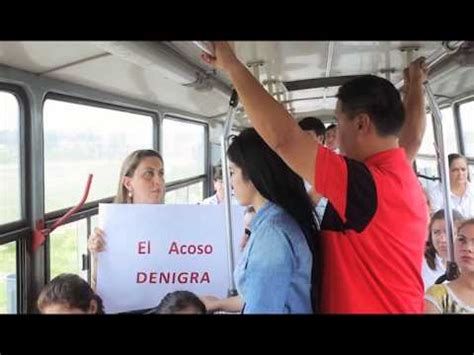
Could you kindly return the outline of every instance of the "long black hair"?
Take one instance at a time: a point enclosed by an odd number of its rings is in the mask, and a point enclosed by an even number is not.
[[[300,227],[306,239],[308,245],[313,255],[313,268],[312,272],[313,286],[313,309],[315,310],[314,298],[319,292],[319,265],[320,259],[317,255],[319,235],[315,212],[310,198],[306,191],[303,180],[287,166],[285,162],[269,147],[253,128],[243,130],[240,135],[235,136],[227,151],[229,159],[241,169],[243,178],[251,181],[259,193],[268,200],[278,205],[294,218]]]

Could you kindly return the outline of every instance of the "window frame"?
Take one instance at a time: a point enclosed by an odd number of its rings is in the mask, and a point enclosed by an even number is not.
[[[463,146],[460,139],[461,132],[459,123],[459,117],[456,111],[457,107],[457,103],[446,103],[439,106],[440,111],[450,108],[452,111],[453,115],[455,135],[456,140],[456,145],[458,152],[463,152]],[[430,160],[434,161],[438,163],[437,155],[427,154],[417,154],[415,161],[415,170],[417,174],[419,173],[416,162],[418,158],[425,160]],[[435,133],[434,124],[434,118],[430,109],[426,114],[427,115],[427,119],[431,119],[433,131],[434,142],[436,145],[438,144],[437,137]],[[436,178],[441,178],[439,165],[437,163],[438,169]]]
[[[465,141],[464,136],[462,133],[462,128],[463,128],[461,116],[461,106],[465,104],[468,104],[472,102],[474,103],[474,95],[471,95],[456,101],[454,105],[455,109],[455,112],[456,122],[459,128],[458,131],[458,138],[460,147],[460,153],[467,158],[469,164],[474,164],[474,153],[473,156],[469,156],[466,154],[465,145]]]
[[[3,245],[2,234],[21,228],[27,225],[29,218],[29,210],[27,206],[26,196],[28,195],[30,185],[27,180],[32,176],[29,173],[29,164],[27,164],[27,158],[26,135],[29,109],[28,105],[28,101],[24,92],[20,87],[13,85],[4,83],[0,83],[0,91],[8,93],[13,95],[17,101],[19,106],[19,120],[18,124],[19,130],[19,156],[20,160],[19,165],[20,195],[20,218],[17,220],[5,223],[0,225],[0,243]]]
[[[210,179],[211,170],[212,170],[210,159],[210,144],[209,140],[210,136],[209,131],[209,123],[203,120],[199,120],[183,115],[165,113],[162,118],[160,134],[160,151],[163,152],[164,134],[164,120],[170,120],[187,124],[199,125],[204,127],[204,173],[202,174],[180,179],[166,184],[166,193],[170,192],[174,190],[189,186],[202,181],[203,183],[203,194],[202,199],[204,199],[206,195],[206,191],[210,191],[211,186]],[[166,157],[164,157],[165,161]]]
[[[61,94],[54,92],[48,92],[44,97],[41,106],[44,113],[44,105],[48,99],[53,100],[99,108],[107,109],[135,114],[150,116],[152,123],[152,129],[153,149],[158,150],[160,138],[159,133],[161,129],[160,114],[157,112],[137,108],[118,105],[82,97],[78,96]],[[49,221],[63,215],[74,206],[70,206],[62,209],[46,212],[46,199],[43,199],[43,209],[45,212],[45,224]],[[79,213],[86,210],[97,207],[99,203],[112,203],[114,196],[108,196],[101,199],[87,202],[84,205],[78,212]],[[45,164],[45,157],[43,153],[43,159],[42,163],[43,167],[43,179],[42,194],[45,196],[46,175],[44,170]],[[43,126],[43,152],[44,150],[44,124]],[[45,118],[42,113],[43,122]]]
[[[12,243],[15,243],[16,269],[16,287],[17,307],[16,314],[20,313],[26,308],[27,300],[26,288],[25,286],[28,278],[27,271],[28,269],[26,252],[28,241],[31,235],[32,231],[28,224],[31,219],[31,215],[30,210],[27,206],[27,196],[31,196],[30,186],[31,178],[27,140],[27,133],[30,129],[30,113],[31,107],[27,96],[24,90],[21,86],[4,82],[0,82],[0,91],[8,93],[14,96],[18,103],[19,107],[19,120],[18,124],[19,130],[19,158],[20,202],[20,217],[18,220],[5,223],[0,225],[0,245]]]
[[[66,223],[62,224],[59,228],[85,219],[87,227],[86,232],[86,242],[88,237],[92,233],[91,223],[91,219],[94,215],[98,215],[99,206],[94,207],[87,210],[80,211],[74,214],[68,219]],[[49,236],[45,241],[46,251],[44,261],[45,259],[45,272],[46,280],[51,281],[51,242]],[[90,284],[91,280],[91,267],[90,269],[91,256],[89,251],[87,251],[87,254],[83,254],[83,260],[82,271],[87,271],[87,280]],[[50,228],[61,216],[48,220],[45,224],[45,228]]]
[[[53,91],[48,91],[44,96],[41,106],[42,112],[41,116],[44,122],[44,106],[47,100],[53,100],[99,108],[109,109],[122,112],[145,115],[150,117],[152,121],[152,135],[153,149],[158,150],[160,141],[161,121],[161,114],[157,111],[143,109],[121,105],[114,104],[104,101],[95,100],[74,95],[61,94]],[[112,203],[115,196],[109,196],[102,199],[86,202],[83,207],[69,218],[67,222],[63,226],[86,218],[87,229],[86,238],[92,233],[91,220],[92,216],[97,215],[100,203]],[[46,228],[50,228],[56,221],[74,206],[70,206],[62,209],[43,213]],[[46,238],[45,244],[44,267],[45,279],[49,282],[51,275],[51,244],[49,238]],[[90,262],[91,256],[88,250],[82,266],[83,270],[87,270],[87,277],[89,284],[91,280],[91,273]],[[42,195],[45,196],[45,183],[46,177],[44,172],[45,158],[43,153],[43,178]],[[46,211],[45,200],[43,197],[43,210]],[[43,151],[44,149],[44,124],[42,133],[43,137]]]

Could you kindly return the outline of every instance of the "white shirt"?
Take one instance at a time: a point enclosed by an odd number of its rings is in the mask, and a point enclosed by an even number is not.
[[[321,226],[322,220],[325,212],[326,206],[327,208],[328,199],[324,197],[322,197],[319,201],[317,205],[315,206],[315,210],[318,220],[318,221]]]
[[[454,194],[450,191],[451,200],[452,204],[452,208],[456,210],[462,214],[464,218],[474,218],[474,188],[472,184],[468,182],[467,185],[466,190],[463,196],[459,197]],[[443,186],[442,184],[438,184],[428,192],[432,208],[432,212],[435,212],[444,207]]]
[[[319,224],[320,225],[321,224],[328,201],[328,199],[322,196],[315,208],[314,207],[316,214]],[[312,187],[311,183],[310,185],[306,180],[304,180],[304,184],[307,192],[308,192],[308,194]]]
[[[446,270],[439,255],[436,255],[435,262],[435,270],[433,270],[429,267],[425,258],[423,258],[422,273],[422,277],[424,284],[424,288],[425,292],[429,287],[433,286],[438,278],[444,274]]]

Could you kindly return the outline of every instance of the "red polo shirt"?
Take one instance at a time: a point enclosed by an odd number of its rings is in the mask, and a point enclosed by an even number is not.
[[[314,186],[316,190],[329,200],[321,225],[322,253],[322,278],[321,311],[325,313],[422,313],[424,289],[421,274],[422,262],[427,230],[427,204],[421,187],[410,165],[402,148],[392,149],[378,153],[370,157],[363,163],[341,156],[321,146],[318,151]]]

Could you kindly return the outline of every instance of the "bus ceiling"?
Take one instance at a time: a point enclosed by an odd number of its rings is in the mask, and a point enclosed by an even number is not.
[[[151,41],[131,42],[121,41],[117,42],[0,42],[0,64],[31,72],[38,75],[83,85],[200,115],[219,122],[225,115],[232,87],[230,81],[223,73],[216,71],[199,58],[203,48],[190,41],[155,42]],[[432,61],[430,79],[434,93],[440,97],[452,98],[474,92],[473,47],[472,42],[454,41],[441,42],[405,41],[361,41],[357,42],[341,41],[315,41],[275,42],[243,41],[234,42],[236,53],[269,92],[297,117],[313,114],[330,115],[334,109],[338,87],[348,80],[358,75],[371,74],[385,77],[397,85],[401,84],[403,70],[409,59],[424,56]],[[237,110],[236,123],[244,125],[246,121],[241,110]]]

